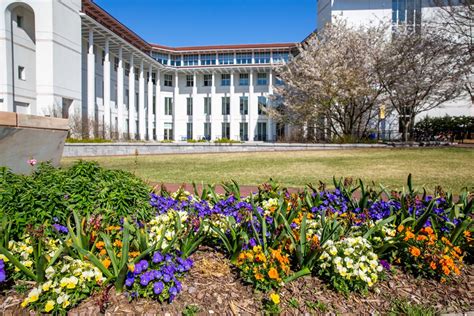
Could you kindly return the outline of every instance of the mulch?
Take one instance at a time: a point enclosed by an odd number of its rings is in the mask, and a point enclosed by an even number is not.
[[[298,279],[288,284],[280,290],[282,312],[286,315],[317,314],[385,314],[390,310],[394,299],[401,299],[435,309],[439,313],[459,313],[474,311],[474,265],[465,266],[462,276],[454,283],[444,284],[431,280],[415,278],[398,270],[376,285],[374,289],[366,295],[352,294],[346,297],[333,291],[328,284],[316,277],[310,276]],[[264,294],[254,291],[250,285],[242,283],[237,272],[223,254],[203,246],[199,251],[192,255],[195,265],[183,281],[183,290],[172,304],[161,304],[153,300],[141,299],[130,302],[124,294],[117,295],[112,289],[108,294],[108,302],[103,305],[104,293],[98,293],[70,311],[69,315],[79,316],[86,315],[179,315],[190,306],[194,306],[199,310],[198,315],[251,315],[262,314]],[[0,315],[29,315],[28,311],[20,311],[21,296],[14,293],[4,293],[0,298]]]

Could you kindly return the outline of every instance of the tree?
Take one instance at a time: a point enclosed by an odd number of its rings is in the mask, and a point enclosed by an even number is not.
[[[457,47],[464,52],[469,55],[469,64],[473,65],[474,59],[474,0],[433,0],[434,4],[438,7],[437,14],[435,18],[439,27],[445,32],[450,35],[450,38]],[[466,73],[465,88],[469,95],[470,95],[472,104],[474,105],[474,84],[472,68]]]
[[[444,31],[433,26],[429,26],[429,32],[424,31],[419,33],[411,32],[400,27],[397,32],[392,34],[392,38],[384,46],[382,53],[375,56],[376,71],[379,83],[389,106],[398,113],[405,141],[409,140],[411,131],[415,120],[415,116],[423,112],[433,109],[448,101],[456,99],[461,93],[465,82],[468,62],[469,57],[462,53]]]
[[[373,60],[367,55],[368,51],[379,51],[384,39],[385,27],[380,26],[354,29],[349,28],[344,21],[337,21],[330,25],[326,26],[323,31],[308,38],[305,43],[299,46],[299,53],[293,60],[277,69],[277,75],[285,84],[275,88],[276,99],[281,101],[281,106],[268,112],[273,118],[299,127],[312,126],[323,118],[332,135],[341,138],[360,139],[365,136],[373,125],[378,114],[378,104],[382,89],[378,84]]]

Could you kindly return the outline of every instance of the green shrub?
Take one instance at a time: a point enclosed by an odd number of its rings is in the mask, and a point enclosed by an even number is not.
[[[227,143],[231,144],[236,143],[243,143],[243,142],[230,139],[226,138],[221,138],[216,140],[213,142],[219,144],[223,143]]]
[[[66,143],[112,143],[112,140],[100,139],[101,138],[87,139],[78,139],[68,138],[67,140],[66,138]]]
[[[131,215],[135,220],[140,221],[149,219],[153,213],[148,201],[150,190],[147,184],[130,173],[119,170],[107,170],[102,168],[95,162],[89,162],[79,161],[68,169],[57,169],[48,164],[40,164],[32,176],[16,175],[4,167],[0,168],[0,217],[6,217],[12,220],[15,224],[12,228],[12,234],[17,236],[22,234],[29,223],[40,224],[56,220],[64,224],[73,209],[82,215],[88,215],[95,214],[100,215],[104,222],[111,225],[116,224],[126,215]]]

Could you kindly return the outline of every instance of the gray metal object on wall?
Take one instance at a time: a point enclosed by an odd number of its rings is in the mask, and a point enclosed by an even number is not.
[[[62,156],[65,142],[69,128],[67,119],[61,119],[20,114],[8,112],[0,112],[0,166],[6,166],[16,173],[29,174],[35,167],[27,162],[32,159],[39,163],[40,162],[50,161],[53,165],[58,165]]]

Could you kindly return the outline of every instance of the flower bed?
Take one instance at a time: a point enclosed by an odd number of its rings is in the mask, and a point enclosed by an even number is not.
[[[18,287],[25,284],[33,284],[23,299],[22,307],[48,313],[64,313],[91,295],[102,297],[101,309],[106,309],[108,293],[112,287],[133,302],[143,298],[171,304],[183,289],[183,283],[193,266],[193,255],[199,247],[208,247],[223,254],[238,271],[242,281],[260,291],[263,308],[270,312],[282,311],[282,293],[300,278],[319,277],[332,291],[346,295],[356,292],[366,296],[375,291],[380,280],[392,278],[394,271],[403,271],[411,275],[435,282],[450,284],[462,276],[466,261],[472,261],[473,242],[472,197],[465,191],[455,201],[451,194],[437,190],[433,196],[415,193],[409,177],[407,189],[399,192],[389,192],[367,187],[362,182],[334,181],[335,191],[309,186],[303,191],[291,194],[274,183],[263,184],[254,194],[243,198],[236,183],[224,185],[226,193],[219,196],[211,186],[193,194],[182,190],[172,193],[164,191],[151,193],[147,209],[137,212],[132,203],[129,214],[122,210],[113,217],[114,201],[107,205],[106,216],[102,216],[102,210],[83,212],[71,207],[68,214],[43,222],[31,222],[20,230],[12,226],[3,212],[0,236],[0,288]],[[359,198],[353,198],[356,191]]]

